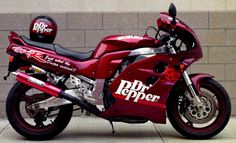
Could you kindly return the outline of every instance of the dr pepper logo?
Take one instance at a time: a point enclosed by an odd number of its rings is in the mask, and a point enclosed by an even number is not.
[[[121,82],[116,92],[114,93],[124,96],[126,96],[125,100],[130,101],[128,100],[133,100],[133,102],[137,102],[141,100],[145,100],[151,102],[158,102],[158,101],[160,98],[161,97],[156,95],[150,94],[145,94],[145,91],[151,88],[145,85],[140,81],[135,79],[133,83],[129,81],[123,80],[121,80]]]
[[[45,62],[43,55],[44,57],[44,53],[36,50],[27,50],[17,46],[13,47],[12,46],[13,51],[17,53],[24,54],[25,54],[27,58],[32,58],[42,63],[46,63],[46,60]]]
[[[49,33],[53,30],[52,29],[47,27],[49,26],[44,23],[45,22],[40,22],[38,23],[34,23],[33,27],[33,31],[36,31],[36,33],[44,33],[45,32]]]

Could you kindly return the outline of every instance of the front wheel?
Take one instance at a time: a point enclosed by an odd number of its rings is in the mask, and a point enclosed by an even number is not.
[[[227,93],[223,87],[216,81],[208,78],[201,81],[200,84],[200,91],[199,96],[204,106],[200,109],[195,106],[187,99],[186,94],[190,94],[186,88],[187,87],[180,86],[176,87],[173,91],[168,100],[167,107],[167,112],[169,120],[173,127],[180,133],[184,136],[188,138],[199,139],[203,139],[210,138],[214,136],[223,130],[227,124],[229,120],[231,112],[231,106],[230,99]]]

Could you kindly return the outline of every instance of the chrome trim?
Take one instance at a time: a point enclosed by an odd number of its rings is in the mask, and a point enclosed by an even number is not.
[[[76,76],[72,75],[70,75],[70,80],[71,78],[72,82],[73,80],[76,85],[80,84],[80,79],[81,79],[87,82],[88,83],[92,84],[93,86],[95,83],[96,82],[84,76],[80,75]]]
[[[103,91],[104,87],[105,79],[96,79],[95,84],[94,90],[92,92],[92,97],[95,99],[96,105],[104,105],[103,102],[103,98],[104,94]]]
[[[12,75],[17,76],[18,72],[11,72]]]
[[[188,75],[188,74],[185,70],[183,73],[183,76],[187,84],[187,86],[192,85],[192,82]]]
[[[148,58],[156,55],[154,54],[150,54],[148,55],[141,55],[137,56],[134,62],[133,63],[137,62],[146,58]]]
[[[155,54],[155,52],[154,48],[144,47],[145,48],[141,48],[133,50],[132,50],[128,56],[133,56],[144,55],[148,55]]]
[[[65,99],[58,98],[54,97],[50,97],[52,98],[49,98],[45,100],[38,102],[32,104],[26,107],[29,109],[35,110],[42,109],[48,110],[48,108],[53,107],[57,107],[62,105],[71,104],[72,104],[71,102]]]
[[[84,76],[80,75],[78,75],[77,78],[79,78],[89,83],[94,85],[95,83],[96,82]]]
[[[193,86],[192,82],[186,71],[184,71],[183,74],[184,79],[186,83],[189,88],[190,92],[192,96],[190,97],[188,97],[190,101],[193,101],[195,105],[199,105],[197,104],[201,103],[201,101],[195,91],[193,87]]]
[[[33,65],[29,68],[32,70],[36,72],[36,73],[40,73],[45,74],[48,73],[43,69],[39,67]]]
[[[29,82],[33,83],[42,87],[44,86],[45,82],[42,81],[36,78],[30,76],[28,79]]]
[[[48,110],[48,108],[53,107],[57,107],[63,105],[72,104],[72,102],[62,98],[53,97],[49,97],[51,98],[45,99],[45,100],[34,103],[26,107],[29,109],[43,109]],[[65,94],[66,93],[72,96],[81,100],[81,98],[77,96],[77,94],[72,90],[65,90]]]

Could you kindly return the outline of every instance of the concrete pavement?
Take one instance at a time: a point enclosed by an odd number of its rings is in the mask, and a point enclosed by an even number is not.
[[[115,122],[114,125],[116,133],[114,134],[111,133],[111,127],[108,121],[99,118],[89,117],[73,117],[70,123],[66,129],[60,134],[53,139],[48,141],[42,141],[44,142],[55,143],[53,142],[60,143],[74,143],[72,142],[79,143],[89,143],[87,142],[94,143],[92,142],[101,143],[130,143],[134,142],[147,143],[177,143],[181,142],[182,143],[188,142],[195,143],[193,142],[199,143],[203,142],[212,143],[224,143],[228,142],[231,143],[236,142],[236,117],[232,116],[230,121],[226,128],[219,134],[215,137],[211,139],[207,140],[192,140],[186,139],[176,132],[169,122],[166,124],[154,124],[150,122],[143,124],[130,124]],[[32,141],[26,140],[21,136],[15,132],[6,119],[0,119],[0,143],[9,143],[13,142],[22,143],[32,143],[37,141]]]

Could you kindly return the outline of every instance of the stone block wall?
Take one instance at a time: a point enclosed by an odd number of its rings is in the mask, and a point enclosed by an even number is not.
[[[232,115],[236,115],[236,55],[236,24],[235,20],[236,16],[236,12],[179,12],[177,17],[181,19],[192,27],[199,37],[203,48],[203,56],[202,60],[192,65],[189,70],[191,73],[200,72],[208,73],[214,75],[216,80],[220,81],[224,86],[230,95],[233,108]],[[59,30],[55,42],[67,48],[79,51],[87,51],[95,48],[99,41],[105,36],[113,34],[126,34],[143,35],[147,27],[151,25],[156,26],[156,20],[159,16],[158,12],[149,13],[151,12],[139,13],[133,12],[129,13],[125,12],[121,13],[77,13],[64,12],[62,13],[43,13],[52,17],[53,17],[58,24]],[[0,91],[0,117],[5,117],[5,102],[8,92],[15,81],[13,77],[10,77],[8,81],[3,81],[3,76],[7,74],[8,55],[4,52],[9,43],[8,40],[9,31],[13,31],[28,36],[28,30],[31,20],[36,16],[42,13],[29,13],[27,14],[22,13],[20,14],[0,14]]]

